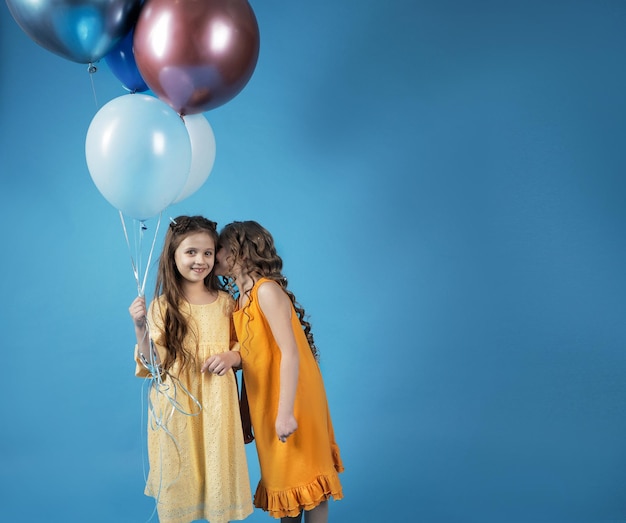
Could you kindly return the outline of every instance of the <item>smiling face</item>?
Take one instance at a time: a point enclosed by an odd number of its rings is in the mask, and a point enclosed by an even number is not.
[[[174,255],[174,260],[178,271],[184,280],[190,283],[203,282],[205,278],[209,275],[215,264],[215,255],[216,247],[214,239],[207,232],[197,232],[188,235],[184,238],[176,249]]]

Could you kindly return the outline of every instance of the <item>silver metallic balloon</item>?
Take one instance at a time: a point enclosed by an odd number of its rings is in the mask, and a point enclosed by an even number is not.
[[[94,62],[105,56],[115,45],[134,26],[143,0],[5,0],[13,17],[24,32],[35,42],[44,48],[67,59],[80,63],[89,63]]]

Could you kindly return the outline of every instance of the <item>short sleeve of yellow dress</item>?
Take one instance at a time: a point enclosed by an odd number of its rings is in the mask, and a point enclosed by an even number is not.
[[[235,311],[233,316],[242,358],[243,368],[261,472],[261,478],[254,497],[254,504],[276,518],[298,515],[303,509],[308,511],[331,497],[337,500],[343,497],[341,484],[338,475],[344,469],[335,438],[324,386],[319,366],[312,353],[295,311],[292,309],[292,324],[299,351],[299,372],[294,411],[298,426],[298,430],[283,443],[279,441],[275,431],[275,421],[278,404],[281,353],[258,303],[257,295],[259,286],[270,280],[260,278],[251,291],[250,300],[243,309]]]
[[[231,350],[231,315],[234,304],[232,298],[221,291],[212,304],[200,305],[185,304],[181,309],[189,318],[189,332],[184,345],[195,356],[188,366],[182,369],[177,361],[163,377],[162,385],[153,384],[150,391],[151,411],[148,422],[148,455],[150,467],[145,493],[157,499],[158,516],[161,523],[188,523],[194,520],[207,520],[213,523],[222,523],[243,519],[253,512],[252,499],[242,432],[236,383],[234,373],[229,371],[224,377],[200,372],[201,365],[211,355]],[[162,360],[166,357],[161,316],[158,303],[153,302],[148,313],[151,337]],[[145,376],[147,371],[136,356],[137,376]]]

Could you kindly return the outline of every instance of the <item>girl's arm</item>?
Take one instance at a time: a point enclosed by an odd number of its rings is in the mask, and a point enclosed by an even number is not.
[[[145,300],[145,296],[138,296],[132,303],[128,309],[134,324],[137,341],[138,354],[144,361],[149,363],[160,364],[160,359],[157,352],[153,351],[152,359],[151,361],[150,348],[150,340],[147,325],[147,313]]]
[[[297,430],[298,425],[294,415],[294,405],[298,380],[299,356],[297,345],[291,323],[292,305],[288,296],[277,283],[269,281],[260,285],[258,292],[259,305],[269,324],[273,336],[277,343],[281,353],[279,401],[275,426],[277,435],[281,442],[285,442],[287,438]]]
[[[230,316],[230,351],[210,356],[204,363],[201,368],[201,373],[209,372],[218,375],[223,376],[232,368],[236,370],[240,369],[242,365],[242,361],[239,344],[237,340],[236,333],[232,319]]]
[[[213,374],[223,376],[232,368],[239,369],[242,363],[241,356],[238,350],[232,350],[210,356],[204,363],[201,368],[202,373],[208,371]]]

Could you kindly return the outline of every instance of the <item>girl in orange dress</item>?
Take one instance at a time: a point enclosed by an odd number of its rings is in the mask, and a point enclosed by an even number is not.
[[[232,368],[240,367],[241,359],[232,327],[231,315],[235,305],[234,300],[222,290],[214,270],[216,248],[218,236],[215,223],[200,216],[179,216],[169,226],[159,263],[155,297],[147,311],[144,297],[137,297],[128,309],[134,322],[138,344],[136,348],[136,374],[141,377],[152,377],[150,393],[150,422],[148,430],[148,453],[150,468],[145,493],[157,499],[158,520],[162,523],[187,523],[198,520],[222,523],[246,518],[253,510],[235,376]]]
[[[220,233],[216,272],[228,278],[239,303],[233,317],[239,343],[246,389],[261,471],[261,478],[254,497],[254,504],[285,523],[301,521],[303,510],[306,523],[324,523],[328,521],[328,498],[341,499],[343,495],[338,473],[344,470],[335,439],[324,386],[317,358],[317,352],[309,324],[282,274],[282,260],[277,254],[271,234],[255,221],[229,223]]]

